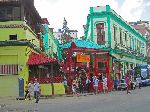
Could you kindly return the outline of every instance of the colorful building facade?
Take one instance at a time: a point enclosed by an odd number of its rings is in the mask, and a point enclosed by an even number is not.
[[[53,28],[49,28],[48,24],[49,26],[49,24],[48,20],[45,18],[43,18],[42,31],[43,33],[42,34],[44,46],[45,51],[48,56],[53,58],[54,56],[55,58],[58,57],[59,59],[59,55],[60,55],[62,54],[58,54],[58,49],[59,51],[58,45],[59,47],[59,42],[54,36],[53,32]]]
[[[112,9],[111,9],[109,5],[107,5],[103,7],[100,6],[96,7],[91,7],[90,10],[90,14],[88,14],[87,19],[87,23],[85,29],[85,36],[84,38],[85,40],[94,42],[98,44],[102,47],[101,50],[106,51],[108,52],[110,59],[110,65],[109,67],[111,75],[114,79],[114,77],[122,78],[128,71],[132,70],[137,66],[141,64],[146,64],[147,62],[146,43],[146,38],[143,36],[136,30],[130,25],[119,15]],[[103,66],[101,63],[97,63],[97,67],[100,68]],[[100,54],[96,57],[102,58],[106,57]],[[103,72],[102,70],[99,70],[98,73]]]
[[[26,83],[29,79],[30,75],[37,75],[34,77],[38,77],[41,73],[45,73],[41,71],[46,71],[46,69],[42,67],[44,66],[38,66],[41,64],[54,62],[56,60],[47,57],[45,52],[44,51],[44,46],[43,41],[45,41],[42,37],[43,34],[41,26],[43,22],[42,18],[40,16],[34,6],[34,4],[33,0],[25,0],[27,1],[21,0],[10,0],[5,1],[0,1],[0,54],[0,89],[4,91],[0,92],[0,96],[15,96],[17,97],[21,95],[22,97],[24,92]],[[53,47],[51,48],[51,53],[53,58],[53,54],[52,52],[57,52],[57,47],[53,40],[49,45],[51,46],[52,43],[54,43]],[[32,65],[36,64],[36,73],[39,73],[37,74],[31,74],[31,72],[34,73],[30,69]],[[48,86],[47,85],[41,84],[41,87],[43,91],[44,95],[46,90],[47,93],[47,89],[44,89]],[[23,79],[23,80],[22,84],[18,83],[18,79]],[[48,93],[51,94],[51,93],[48,89]],[[52,33],[48,33],[49,36]],[[62,86],[61,90],[63,91]],[[32,58],[34,55],[34,59]],[[46,48],[48,47],[47,45]]]

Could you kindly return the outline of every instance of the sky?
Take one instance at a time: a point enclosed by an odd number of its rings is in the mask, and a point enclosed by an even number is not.
[[[34,0],[35,2],[35,6],[42,18],[48,18],[50,25],[49,27],[54,28],[54,31],[58,31],[57,30],[62,28],[63,24],[64,16],[66,19],[68,24],[69,29],[74,30],[78,30],[78,37],[80,37],[84,35],[83,25],[85,25],[87,21],[87,16],[89,13],[89,11],[90,7],[103,6],[108,5],[120,15],[125,20],[129,22],[137,21],[141,20],[146,21],[150,21],[150,13],[149,15],[150,7],[150,0]]]

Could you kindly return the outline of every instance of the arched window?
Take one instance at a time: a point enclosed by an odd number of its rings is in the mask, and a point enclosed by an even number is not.
[[[104,44],[105,44],[105,34],[104,27],[104,23],[99,23],[97,24],[96,24],[97,38],[97,44],[101,44],[99,45]]]

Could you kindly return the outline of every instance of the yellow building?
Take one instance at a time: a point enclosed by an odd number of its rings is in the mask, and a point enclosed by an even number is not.
[[[0,1],[0,89],[4,91],[0,91],[0,96],[18,96],[19,91],[18,86],[18,78],[21,77],[24,79],[24,83],[27,81],[28,77],[28,67],[26,63],[31,52],[40,52],[40,41],[40,35],[38,35],[39,29],[40,31],[38,24],[42,23],[41,22],[41,18],[40,16],[33,5],[33,1],[31,0],[24,1],[20,0],[9,0],[5,1]],[[30,1],[30,5],[28,5],[29,3]],[[30,9],[32,10],[27,10]]]
[[[6,1],[0,1],[0,53],[0,90],[2,90],[0,93],[0,97],[3,96],[16,96],[14,97],[23,96],[24,94],[24,90],[26,83],[26,81],[28,81],[30,73],[29,65],[28,64],[29,58],[32,53],[40,54],[44,54],[44,48],[42,36],[41,31],[42,20],[40,16],[36,10],[34,6],[33,0],[8,0]],[[41,84],[41,87],[43,95],[50,95],[51,93],[51,89],[46,89],[51,85],[49,84]],[[53,85],[57,87],[55,90],[55,94],[60,93],[64,93],[63,85],[61,84],[55,84]],[[20,80],[22,77],[23,81],[20,85]],[[19,84],[18,83],[19,80]]]
[[[8,74],[12,74],[16,79],[12,81],[16,83],[12,83],[11,85],[8,85],[11,88],[12,84],[15,84],[14,86],[15,88],[13,89],[17,89],[16,91],[18,91],[18,86],[19,85],[16,85],[18,81],[18,76],[24,78],[25,82],[28,78],[28,67],[26,63],[28,59],[31,52],[40,52],[40,43],[36,35],[26,23],[24,22],[12,21],[14,22],[0,22],[0,74],[2,75],[0,78],[1,79],[3,79],[4,75],[6,79],[7,76],[8,81],[12,79],[12,78],[13,77]],[[12,91],[5,90],[9,92],[6,92],[9,93]],[[7,86],[7,84],[2,84],[6,86]],[[18,95],[18,92],[14,92],[17,93]],[[7,88],[10,90],[8,87]],[[5,83],[7,83],[6,81]]]

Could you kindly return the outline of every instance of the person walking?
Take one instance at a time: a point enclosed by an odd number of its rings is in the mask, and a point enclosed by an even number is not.
[[[80,77],[78,81],[79,89],[79,93],[82,94],[83,94],[83,83]]]
[[[130,80],[128,75],[126,75],[126,79],[125,77],[127,89],[125,90],[127,90],[127,94],[131,93],[130,92],[129,90],[130,86]]]
[[[98,92],[98,85],[99,81],[95,75],[93,81],[94,82],[94,86],[95,94],[99,93]]]
[[[91,82],[87,76],[86,80],[85,84],[86,82],[86,90],[88,94],[90,92],[89,88],[90,90],[89,86],[90,88],[90,84]]]
[[[29,94],[28,81],[26,81],[25,90],[25,100],[27,100]]]
[[[37,103],[38,103],[39,99],[40,86],[40,85],[37,80],[38,79],[35,79],[34,86],[34,97],[36,101],[34,102]]]
[[[33,98],[34,92],[34,85],[32,81],[30,81],[28,85],[30,98],[29,100],[31,100]]]
[[[142,81],[140,76],[139,75],[136,79],[136,82],[139,88],[140,89],[141,89]]]
[[[72,85],[72,92],[74,96],[75,94],[76,96],[77,92],[76,80],[73,80]]]
[[[63,82],[65,90],[65,94],[67,94],[67,80],[68,79],[64,78],[64,82]]]
[[[114,81],[114,89],[117,91],[118,90],[119,80],[116,78]]]
[[[107,79],[104,75],[103,77],[103,92],[106,93],[107,91]]]

